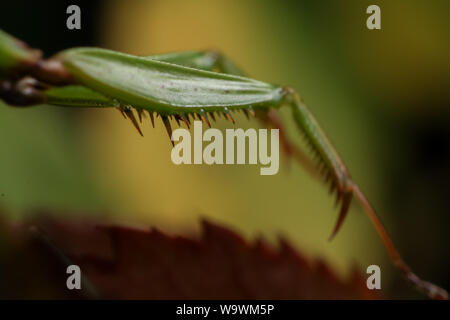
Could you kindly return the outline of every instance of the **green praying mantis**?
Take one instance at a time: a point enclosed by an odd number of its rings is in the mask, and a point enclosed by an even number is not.
[[[299,95],[292,88],[274,85],[248,78],[234,63],[217,51],[191,51],[144,57],[126,54],[98,48],[77,48],[65,50],[48,59],[43,59],[39,50],[31,49],[25,44],[0,30],[0,98],[12,106],[32,106],[42,104],[70,107],[95,107],[100,108],[113,107],[119,109],[125,118],[129,119],[142,135],[139,124],[145,116],[149,116],[153,125],[155,116],[160,116],[171,138],[171,118],[189,127],[191,119],[197,118],[210,126],[217,116],[222,116],[234,123],[232,112],[241,111],[247,116],[252,115],[268,125],[279,129],[282,146],[288,155],[294,158],[316,176],[320,177],[330,184],[330,192],[336,192],[336,201],[340,206],[338,218],[330,238],[334,237],[343,224],[353,197],[357,199],[374,225],[394,264],[411,284],[431,298],[445,299],[449,296],[445,290],[416,276],[402,258],[387,233],[376,212],[351,177],[346,166],[320,126]],[[319,166],[314,167],[310,159],[285,136],[277,110],[282,107],[290,108],[294,120],[319,162]]]

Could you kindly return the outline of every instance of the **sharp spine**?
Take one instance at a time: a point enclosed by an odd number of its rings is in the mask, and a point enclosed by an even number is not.
[[[117,108],[124,118],[125,119],[127,119],[127,116],[125,114],[123,109],[121,108],[123,107],[117,107]]]
[[[161,115],[161,118],[168,134],[169,136],[170,141],[173,147],[174,145],[174,143],[171,138],[172,136],[172,130],[171,126],[170,121],[167,116],[165,116]]]
[[[235,122],[230,113],[228,108],[225,107],[223,112],[224,116],[234,124]]]
[[[247,110],[246,109],[242,109],[242,110],[245,115],[247,119],[248,121],[249,119],[249,114]]]
[[[248,108],[248,112],[254,117],[256,117],[256,114],[254,110],[250,105]]]
[[[143,123],[143,119],[144,111],[143,109],[136,109],[138,114],[139,120],[141,124]]]
[[[213,112],[209,112],[208,114],[215,123],[216,121],[216,120],[215,116]]]
[[[152,127],[155,128],[154,121],[154,117],[153,112],[149,112],[150,120],[151,118]]]
[[[182,114],[184,115],[181,115],[181,119],[186,125],[189,130],[190,128],[190,122],[189,118],[186,114]]]
[[[143,134],[139,126],[139,124],[134,114],[132,109],[129,107],[125,107],[123,110],[123,111],[128,118],[130,119],[133,125],[139,133],[142,137],[143,135]]]
[[[181,126],[180,123],[181,117],[179,115],[175,115],[174,117],[176,121],[178,126],[180,127]]]
[[[207,117],[207,115],[203,109],[201,109],[199,114],[201,118],[201,120],[207,124],[210,129],[211,127],[211,125]]]

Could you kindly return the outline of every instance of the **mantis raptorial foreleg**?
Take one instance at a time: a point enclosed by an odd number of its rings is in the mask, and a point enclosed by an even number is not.
[[[213,71],[240,76],[246,76],[245,72],[226,56],[217,50],[205,50],[203,51],[190,51],[176,52],[167,54],[148,56],[146,58],[172,63],[188,67],[209,71]]]
[[[148,56],[147,58],[168,62],[207,71],[213,71],[240,76],[246,76],[246,73],[224,54],[217,50],[207,50],[203,51],[194,51],[178,52],[153,56]],[[266,125],[279,129],[279,135],[281,144],[285,154],[290,158],[292,158],[299,162],[310,174],[317,175],[313,162],[308,158],[304,152],[289,140],[279,115],[276,109],[271,109],[266,112],[257,112],[257,119]],[[249,117],[249,111],[242,109],[247,118]]]
[[[20,76],[31,76],[46,85],[36,85],[32,80],[18,86],[6,80],[6,86],[0,86],[0,97],[12,104],[16,102],[33,105],[43,103],[61,106],[82,107],[118,107],[125,117],[130,119],[139,131],[139,125],[133,112],[134,108],[140,118],[146,111],[153,121],[154,113],[160,116],[170,136],[172,128],[169,119],[174,118],[178,123],[182,121],[189,125],[190,117],[196,117],[208,124],[218,114],[234,122],[231,113],[237,111],[259,115],[274,126],[282,127],[275,110],[283,106],[288,106],[292,111],[293,119],[318,158],[321,166],[318,171],[331,186],[331,190],[336,192],[340,210],[337,222],[330,238],[334,237],[344,221],[353,196],[358,199],[373,223],[395,265],[410,282],[432,298],[447,298],[447,291],[417,277],[402,259],[392,242],[375,211],[352,179],[345,165],[314,117],[295,91],[290,88],[273,85],[241,76],[244,73],[222,54],[207,52],[188,52],[148,57],[139,57],[97,48],[82,48],[65,50],[51,60],[41,60],[15,44],[6,35],[7,41],[0,45],[0,60],[2,56],[7,57],[6,63],[0,62],[0,73],[9,74],[12,70],[19,71]],[[5,34],[0,33],[0,44]],[[293,145],[285,139],[292,151]]]
[[[312,150],[319,153],[319,159],[322,159],[324,163],[321,169],[325,171],[328,167],[328,171],[325,176],[326,181],[331,181],[331,191],[337,189],[337,200],[342,202],[339,217],[330,239],[334,237],[342,225],[349,208],[353,192],[352,191],[350,176],[343,162],[314,118],[295,92],[289,88],[285,88],[286,92],[285,101],[293,110],[293,116],[298,126],[307,137],[307,141],[312,145]],[[215,51],[202,51],[198,52],[185,52],[149,57],[147,58],[159,60],[206,70],[215,70],[218,72],[241,75],[245,73],[236,67],[236,65],[223,55]],[[304,154],[289,141],[283,132],[281,135],[284,149],[288,151],[288,155],[295,155],[297,160],[311,172],[310,161],[306,160]],[[279,129],[283,127],[275,109],[260,112],[263,115],[260,117]],[[225,66],[233,66],[232,69],[222,67]],[[283,102],[274,107],[280,107]],[[213,60],[211,56],[217,57]],[[221,64],[216,62],[221,60]]]
[[[330,239],[334,237],[342,225],[349,208],[350,203],[353,195],[358,200],[368,215],[385,246],[395,266],[400,270],[404,277],[414,285],[419,290],[431,297],[438,298],[444,298],[448,297],[447,292],[439,287],[429,282],[422,280],[414,274],[401,257],[377,214],[357,185],[352,181],[349,173],[343,162],[312,115],[296,93],[291,89],[287,89],[290,93],[286,98],[293,111],[294,118],[302,132],[307,136],[307,140],[313,143],[313,149],[320,153],[319,158],[325,161],[325,167],[333,169],[325,173],[326,182],[331,179],[335,181],[332,185],[332,189],[337,188],[338,201],[341,198],[342,204],[338,219]],[[179,62],[174,55],[171,62],[183,65],[184,64],[196,68],[226,73],[237,74],[233,71],[238,70],[238,75],[244,75],[245,73],[239,69],[222,54],[219,55],[223,61],[228,61],[230,65],[234,65],[234,69],[227,69],[213,63],[207,64],[204,62],[199,63],[195,61],[207,60],[208,52],[199,53],[198,51],[193,60],[186,59]],[[285,138],[284,133],[280,133],[281,140],[288,155],[293,157],[310,172],[317,176],[317,173],[311,165],[312,162],[305,158],[304,153]],[[272,109],[267,112],[261,113],[261,117],[273,126],[282,129],[282,124],[276,111]]]

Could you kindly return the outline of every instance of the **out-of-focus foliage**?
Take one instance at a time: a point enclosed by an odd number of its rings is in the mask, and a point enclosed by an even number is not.
[[[8,207],[10,211],[20,215],[28,209],[39,207],[100,208],[107,202],[102,202],[101,193],[95,180],[92,180],[92,170],[86,162],[86,156],[83,146],[76,137],[81,133],[77,131],[76,121],[78,117],[76,113],[52,107],[42,107],[22,109],[12,108],[0,102],[0,143],[1,147],[0,168],[0,205]],[[66,116],[69,112],[70,116]]]

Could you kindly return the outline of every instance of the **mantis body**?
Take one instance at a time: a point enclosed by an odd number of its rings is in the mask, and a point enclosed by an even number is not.
[[[82,107],[114,107],[119,109],[125,118],[129,118],[141,135],[138,118],[142,121],[143,116],[149,115],[153,124],[155,115],[161,117],[170,137],[172,132],[170,119],[174,119],[179,125],[183,121],[188,127],[192,119],[199,118],[210,126],[210,121],[221,115],[234,123],[232,112],[239,111],[256,116],[272,126],[282,129],[277,109],[284,107],[290,108],[295,122],[321,164],[314,174],[322,177],[330,186],[330,191],[336,193],[340,208],[338,218],[330,238],[334,237],[342,225],[353,197],[359,200],[378,232],[393,262],[409,282],[432,298],[447,298],[446,291],[416,276],[402,259],[387,233],[377,214],[358,187],[353,181],[343,161],[301,98],[292,88],[279,86],[247,78],[236,65],[221,54],[213,51],[184,52],[145,57],[140,57],[98,48],[76,48],[63,51],[49,60],[43,60],[36,52],[27,48],[5,33],[0,31],[0,72],[4,78],[0,87],[0,98],[12,105],[35,105],[44,103],[57,106]],[[308,168],[312,168],[310,161],[280,132],[282,143],[288,153]]]

